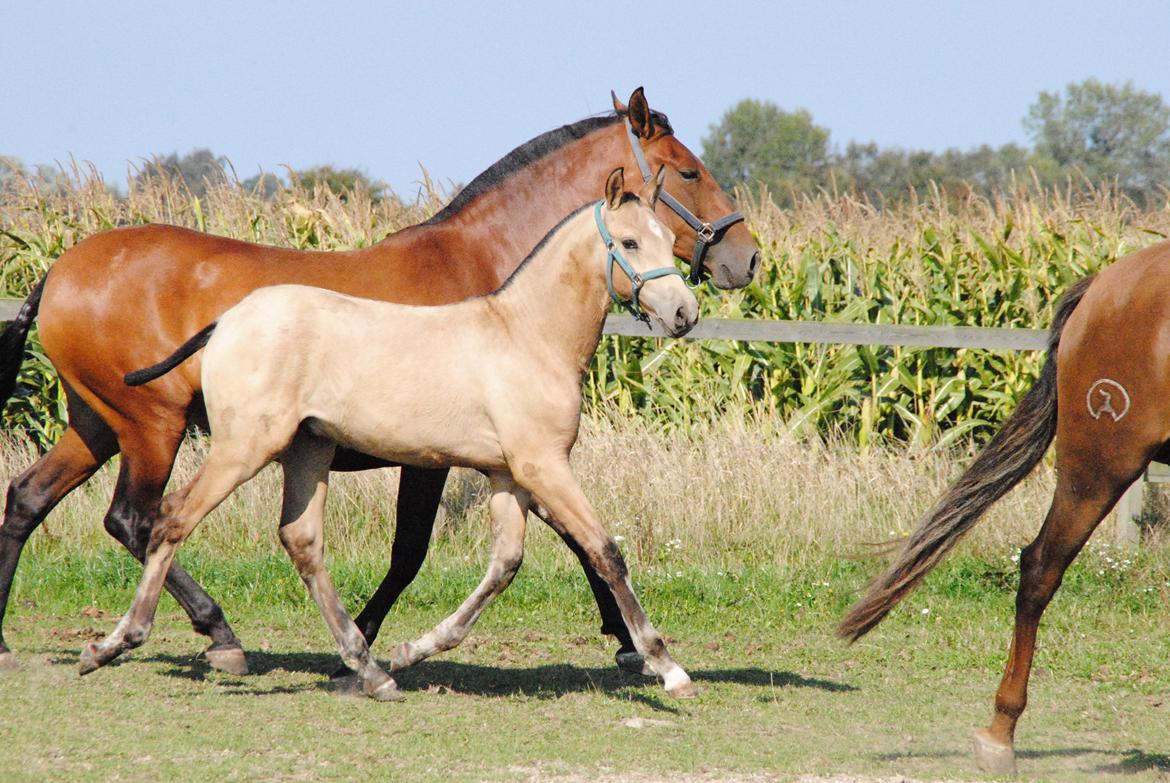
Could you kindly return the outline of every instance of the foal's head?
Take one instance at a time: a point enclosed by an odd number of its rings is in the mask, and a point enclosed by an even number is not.
[[[635,273],[634,280],[615,263],[612,268],[612,291],[658,322],[666,333],[672,336],[680,336],[691,330],[698,318],[698,303],[679,272],[675,271],[673,249],[675,234],[655,216],[654,207],[666,176],[663,169],[636,194],[624,191],[624,171],[619,167],[608,176],[601,217],[613,241],[613,247],[626,261]],[[671,269],[673,274],[653,274]]]

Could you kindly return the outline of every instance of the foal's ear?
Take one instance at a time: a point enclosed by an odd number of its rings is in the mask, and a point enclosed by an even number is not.
[[[643,87],[639,86],[631,96],[628,107],[628,116],[632,129],[637,136],[648,139],[654,134],[654,124],[652,114],[644,93]]]
[[[620,115],[625,114],[628,110],[627,106],[620,101],[617,96],[615,91],[611,90],[611,97],[615,113]]]
[[[624,191],[624,168],[618,167],[609,175],[605,189],[605,198],[609,209],[617,209],[621,202]]]
[[[653,179],[646,183],[638,193],[639,198],[652,209],[655,207],[664,183],[666,174],[664,165],[660,165],[658,170]]]

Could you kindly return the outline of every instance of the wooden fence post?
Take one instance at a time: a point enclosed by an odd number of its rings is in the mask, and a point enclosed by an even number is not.
[[[1136,548],[1140,543],[1140,531],[1139,522],[1143,506],[1146,477],[1144,474],[1132,484],[1121,497],[1114,509],[1117,545],[1126,548]]]

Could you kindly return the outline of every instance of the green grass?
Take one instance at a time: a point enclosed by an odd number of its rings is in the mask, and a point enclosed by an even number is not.
[[[514,585],[488,610],[464,646],[399,675],[408,701],[382,705],[331,694],[324,681],[338,663],[333,641],[275,538],[279,471],[265,470],[202,524],[178,555],[221,604],[250,654],[254,674],[239,679],[210,671],[196,656],[205,647],[165,595],[152,639],[125,661],[80,680],[75,671],[81,645],[108,632],[128,605],[142,570],[103,533],[99,520],[114,486],[115,464],[63,501],[26,546],[4,631],[24,666],[0,678],[0,780],[95,779],[275,780],[302,779],[646,781],[791,780],[803,774],[981,780],[968,751],[972,729],[987,723],[1010,637],[1019,548],[1034,535],[1052,494],[1053,474],[1046,465],[998,504],[951,558],[874,633],[850,648],[832,638],[834,623],[881,562],[854,558],[870,542],[900,538],[970,456],[964,451],[849,447],[795,440],[769,420],[727,420],[693,434],[662,430],[641,420],[588,417],[573,460],[586,492],[621,541],[645,609],[702,690],[696,702],[673,702],[658,685],[628,678],[615,670],[585,583],[556,534],[533,521],[524,565]],[[1030,704],[1017,736],[1024,779],[1158,781],[1170,776],[1170,643],[1165,632],[1170,600],[1170,541],[1155,523],[1137,554],[1116,549],[1107,521],[1072,568],[1042,627]],[[429,560],[386,624],[374,652],[385,661],[394,643],[415,638],[455,608],[481,577],[488,548],[482,479],[458,470],[449,483]],[[329,567],[347,605],[356,611],[385,571],[397,471],[334,475],[327,511]],[[0,442],[0,472],[13,476],[34,458],[25,445]],[[173,487],[188,481],[207,445],[198,441],[181,453]]]
[[[196,547],[184,560],[223,605],[250,652],[253,674],[236,678],[211,671],[195,656],[203,646],[167,597],[150,642],[119,664],[78,680],[76,653],[85,641],[109,630],[130,599],[139,568],[113,549],[82,557],[33,553],[22,565],[7,634],[24,661],[20,671],[0,677],[0,780],[159,779],[216,780],[376,778],[410,780],[717,780],[754,775],[834,774],[982,780],[969,756],[970,731],[988,719],[1010,632],[1014,582],[1010,566],[964,556],[945,565],[874,634],[850,648],[831,638],[832,625],[874,565],[827,559],[817,567],[746,566],[726,572],[691,562],[634,572],[647,611],[702,690],[696,702],[674,702],[656,684],[621,675],[611,664],[612,645],[600,638],[584,580],[568,566],[531,557],[508,592],[490,608],[463,647],[396,675],[409,696],[404,704],[380,704],[330,693],[325,677],[338,663],[332,641],[288,563],[269,556],[225,560],[200,554]],[[1165,633],[1167,583],[1160,559],[1143,553],[1126,568],[1114,568],[1097,552],[1075,564],[1042,629],[1031,703],[1018,736],[1023,779],[1155,781],[1170,775],[1170,642]],[[384,657],[395,641],[412,638],[450,612],[480,578],[482,563],[451,541],[442,542],[389,621],[374,651]],[[351,607],[370,591],[383,566],[367,561],[331,564]]]

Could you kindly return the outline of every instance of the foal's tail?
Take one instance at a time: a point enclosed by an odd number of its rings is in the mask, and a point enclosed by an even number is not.
[[[1075,283],[1058,303],[1049,338],[1048,357],[1039,379],[983,450],[961,476],[934,505],[905,544],[893,565],[872,583],[866,595],[851,608],[838,626],[837,635],[852,642],[874,628],[899,601],[908,594],[978,520],[987,509],[1024,478],[1042,458],[1055,435],[1057,414],[1056,353],[1064,326],[1094,278],[1088,277]]]
[[[169,372],[206,345],[210,339],[216,327],[218,322],[212,322],[185,342],[171,355],[162,361],[152,366],[127,373],[124,377],[124,382],[129,386],[139,386],[156,379]]]
[[[48,272],[39,281],[21,307],[17,315],[0,336],[0,409],[14,393],[18,375],[25,355],[24,347],[33,322],[36,318]]]

